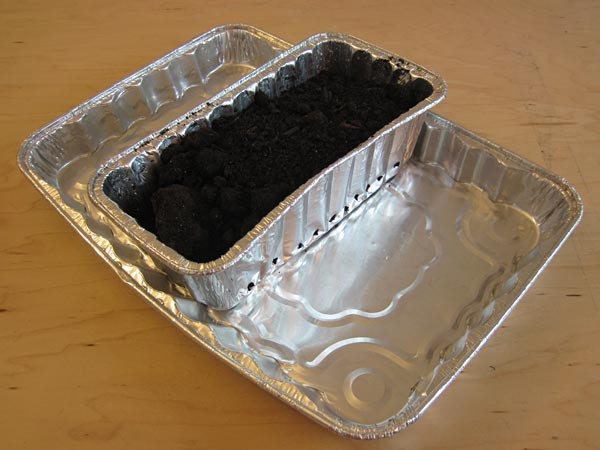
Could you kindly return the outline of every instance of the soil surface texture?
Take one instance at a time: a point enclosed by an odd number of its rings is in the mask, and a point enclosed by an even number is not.
[[[401,82],[398,78],[407,75],[401,69],[392,74],[364,77],[323,72],[276,98],[257,92],[251,105],[238,115],[216,119],[210,128],[198,128],[162,151],[160,164],[156,171],[156,188],[140,203],[127,208],[126,212],[136,218],[143,227],[156,234],[161,241],[191,261],[204,262],[215,260],[224,254],[265,216],[292,192],[316,174],[363,142],[391,121],[429,95],[432,87],[423,80]],[[386,60],[382,66],[391,66]]]

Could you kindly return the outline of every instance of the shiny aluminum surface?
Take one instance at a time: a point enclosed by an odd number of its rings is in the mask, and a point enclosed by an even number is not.
[[[338,433],[365,440],[390,435],[414,421],[457,375],[501,323],[575,227],[582,214],[581,200],[568,182],[437,115],[428,112],[413,157],[402,172],[316,244],[292,258],[252,293],[247,302],[230,311],[217,311],[184,297],[143,251],[86,197],[91,177],[113,153],[102,145],[96,146],[105,158],[90,158],[90,149],[69,147],[73,127],[88,110],[101,111],[139,75],[162,69],[181,54],[218,36],[222,42],[242,32],[246,39],[262,40],[267,53],[278,52],[289,45],[253,28],[230,26],[211,31],[146,68],[33,135],[23,146],[18,161],[24,173],[120,278],[194,341],[272,394],[319,423]],[[112,136],[118,153],[146,135],[154,120],[160,128],[182,113],[163,117],[161,107],[151,115],[134,119],[128,129]],[[179,99],[171,106],[179,111],[190,109],[184,100]],[[342,272],[332,269],[339,260]],[[320,254],[328,264],[320,264]]]
[[[443,80],[431,72],[396,55],[350,36],[334,33],[327,33],[310,37],[262,68],[242,83],[232,87],[206,105],[192,111],[156,135],[142,146],[135,146],[101,168],[91,188],[91,198],[144,248],[156,264],[195,299],[215,308],[230,309],[245,299],[251,286],[259,285],[263,279],[295,255],[319,240],[365,200],[376,192],[386,180],[395,175],[411,154],[423,121],[423,113],[444,99],[446,88]],[[239,112],[251,104],[255,91],[259,90],[273,97],[324,70],[336,69],[346,73],[364,65],[366,55],[370,61],[383,60],[389,65],[388,80],[392,77],[392,70],[401,69],[406,72],[404,80],[424,80],[431,85],[431,94],[375,134],[364,143],[316,175],[292,193],[219,259],[206,263],[192,262],[158,240],[155,235],[142,228],[115,203],[148,189],[149,181],[160,162],[159,154],[170,142],[180,139],[191,128],[206,126],[219,117]],[[353,55],[361,56],[355,62]],[[107,192],[113,193],[113,202]]]

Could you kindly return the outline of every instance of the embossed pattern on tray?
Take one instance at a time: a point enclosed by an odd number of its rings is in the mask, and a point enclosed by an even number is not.
[[[283,372],[303,389],[319,393],[319,405],[363,430],[361,437],[384,435],[413,421],[453,377],[500,322],[579,219],[582,210],[578,196],[564,181],[431,114],[423,128],[414,159],[378,194],[330,233],[328,238],[286,264],[251,295],[247,303],[231,311],[209,311],[215,322],[238,329],[249,346],[264,356],[280,362]]]
[[[364,424],[373,424],[387,420],[410,404],[408,397],[427,395],[432,381],[431,375],[441,363],[463,350],[469,327],[484,320],[493,309],[495,297],[513,289],[517,261],[530,258],[539,241],[538,227],[531,216],[511,206],[493,203],[484,192],[468,185],[455,185],[441,167],[411,163],[374,198],[370,200],[323,241],[282,267],[250,296],[248,303],[226,312],[211,311],[213,319],[239,329],[251,347],[280,362],[287,375],[297,383],[322,392],[326,406],[348,421]]]

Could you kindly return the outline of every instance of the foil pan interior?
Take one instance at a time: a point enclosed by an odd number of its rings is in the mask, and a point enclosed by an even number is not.
[[[413,63],[353,37],[333,33],[313,36],[268,64],[244,82],[226,91],[208,105],[190,112],[143,146],[135,146],[101,168],[91,188],[91,195],[98,205],[138,241],[168,274],[197,300],[219,309],[231,309],[247,296],[251,288],[290,259],[324,237],[327,233],[381,187],[385,181],[397,173],[400,167],[410,156],[423,120],[423,113],[443,99],[446,91],[444,82],[433,73]],[[423,92],[421,101],[375,134],[365,142],[298,188],[218,260],[205,263],[192,262],[158,240],[154,234],[147,231],[122,210],[154,189],[154,172],[159,165],[161,151],[193,130],[208,126],[219,117],[235,115],[250,105],[257,90],[274,97],[325,70],[357,74],[362,77],[401,84],[411,84]]]
[[[331,232],[329,237],[288,262],[249,296],[247,302],[230,311],[208,311],[214,322],[237,329],[254,350],[281,363],[282,372],[305,390],[319,391],[321,404],[347,422],[381,429],[412,421],[443,385],[444,378],[457,372],[457,362],[481,343],[482,333],[504,315],[531,280],[532,269],[554,251],[581,214],[578,197],[559,180],[533,174],[525,164],[481,149],[481,142],[450,132],[443,120],[430,119],[423,127],[413,160],[375,196]]]

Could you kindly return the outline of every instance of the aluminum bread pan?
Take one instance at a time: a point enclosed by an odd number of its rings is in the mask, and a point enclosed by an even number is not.
[[[143,144],[131,148],[101,168],[90,187],[91,198],[146,250],[156,264],[168,274],[173,281],[185,287],[193,298],[217,309],[228,309],[237,305],[247,292],[272,270],[325,235],[330,229],[379,189],[386,180],[395,175],[411,154],[423,121],[423,113],[441,101],[447,91],[442,79],[426,69],[389,52],[348,35],[326,33],[314,36],[299,44],[261,68],[250,77],[224,91],[209,104],[192,110]],[[284,200],[219,259],[206,263],[192,262],[164,244],[120,208],[134,197],[151,190],[154,170],[160,162],[160,152],[174,140],[199,127],[209,126],[217,118],[238,113],[250,105],[257,90],[274,97],[325,70],[363,72],[364,76],[383,78],[387,81],[421,83],[427,95],[414,106],[384,127],[362,144],[306,182]],[[384,66],[384,70],[375,71],[371,68]]]

